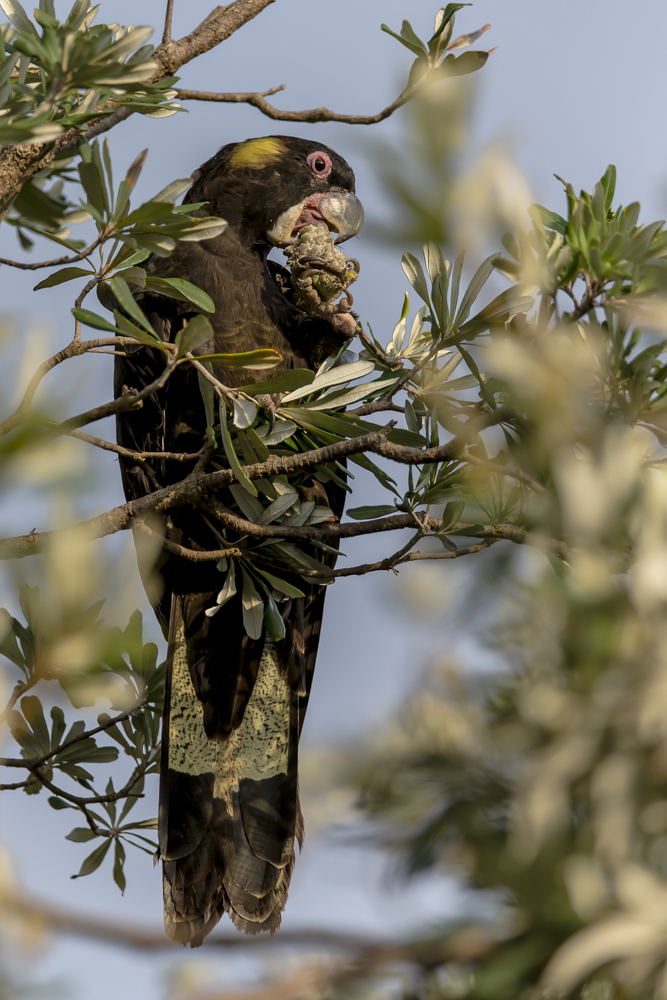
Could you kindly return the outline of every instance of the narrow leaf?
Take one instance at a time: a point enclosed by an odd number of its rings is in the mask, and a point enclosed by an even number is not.
[[[410,283],[424,302],[429,303],[429,295],[425,277],[422,266],[418,259],[412,253],[404,253],[402,260],[402,267]]]
[[[264,603],[247,572],[241,567],[243,576],[242,605],[242,613],[244,628],[249,637],[256,640],[261,638],[263,631]]]
[[[356,520],[367,520],[382,517],[390,514],[394,514],[398,511],[394,505],[380,505],[374,506],[370,506],[363,506],[347,510],[346,513],[352,518]]]
[[[239,386],[239,390],[248,395],[267,394],[282,392],[290,392],[312,383],[315,376],[313,372],[308,369],[291,369],[271,378],[248,385]]]
[[[207,313],[215,313],[215,304],[208,294],[191,282],[181,278],[159,278],[149,277],[146,282],[146,287],[152,291],[182,301],[190,302]]]
[[[45,279],[38,283],[32,290],[35,291],[43,288],[52,287],[76,278],[85,276],[90,277],[95,273],[93,271],[78,267],[65,267],[51,274]]]
[[[308,395],[312,392],[344,382],[363,377],[376,369],[373,361],[358,361],[333,368],[316,377],[309,385],[283,396],[282,403],[290,402]]]
[[[204,316],[196,315],[186,323],[186,324],[177,334],[175,340],[175,345],[177,349],[177,357],[181,357],[212,340],[213,336],[213,331],[210,323]]]
[[[257,497],[257,491],[255,486],[245,473],[238,459],[232,442],[228,426],[225,402],[221,399],[219,405],[221,436],[224,450],[231,469],[234,473],[242,486],[254,496]]]
[[[91,853],[83,862],[79,871],[76,875],[71,876],[72,879],[88,875],[95,871],[102,863],[111,845],[111,838],[106,838],[104,843]]]
[[[273,367],[282,361],[282,355],[271,349],[263,349],[254,351],[229,354],[215,354],[198,356],[198,360],[214,361],[226,366],[235,367],[241,367],[260,370]]]

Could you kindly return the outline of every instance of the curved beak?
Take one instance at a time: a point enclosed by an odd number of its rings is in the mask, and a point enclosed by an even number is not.
[[[336,244],[343,242],[357,234],[363,225],[364,217],[364,210],[361,202],[354,194],[347,192],[329,194],[320,201],[318,208],[329,229],[338,233]]]

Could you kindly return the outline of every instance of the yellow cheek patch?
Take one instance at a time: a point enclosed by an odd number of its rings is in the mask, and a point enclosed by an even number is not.
[[[280,159],[286,151],[284,144],[279,139],[270,137],[255,139],[239,144],[230,157],[229,164],[232,169],[263,169]]]

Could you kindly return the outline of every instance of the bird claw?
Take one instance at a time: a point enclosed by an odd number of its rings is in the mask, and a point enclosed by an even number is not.
[[[276,413],[281,401],[283,393],[277,393],[273,394],[255,394],[254,401],[258,403],[262,410],[266,418],[269,422],[269,434],[273,431],[276,419]]]

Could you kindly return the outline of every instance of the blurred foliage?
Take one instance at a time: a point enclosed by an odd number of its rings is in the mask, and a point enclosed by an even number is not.
[[[663,449],[664,431],[667,237],[662,222],[639,225],[639,204],[613,207],[615,170],[609,167],[590,195],[565,184],[567,210],[563,217],[539,205],[531,208],[532,225],[503,239],[509,257],[493,257],[493,265],[537,294],[535,308],[491,329],[484,355],[486,401],[511,409],[516,418],[493,462],[510,462],[542,487],[519,491],[513,521],[526,528],[532,548],[507,555],[495,580],[497,599],[491,641],[507,662],[507,673],[474,682],[445,662],[416,694],[397,726],[355,768],[362,805],[382,843],[395,852],[406,874],[434,869],[457,873],[488,905],[489,891],[497,898],[498,918],[476,924],[477,944],[471,955],[455,948],[464,925],[447,929],[454,957],[425,973],[419,989],[404,996],[502,998],[543,994],[619,997],[660,996],[665,974],[665,916],[667,848],[667,687],[665,670],[667,577],[667,482]],[[423,282],[410,257],[405,268],[420,296]],[[450,398],[438,417],[450,422],[456,415]],[[484,508],[489,498],[477,495],[477,507]],[[424,394],[411,392],[419,407]]]

